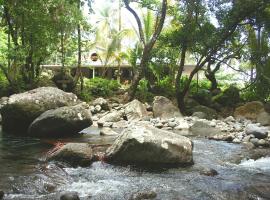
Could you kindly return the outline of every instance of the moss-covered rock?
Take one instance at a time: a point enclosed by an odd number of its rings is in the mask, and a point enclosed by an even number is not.
[[[234,111],[234,116],[237,118],[245,118],[247,119],[256,120],[259,114],[264,111],[264,106],[262,102],[256,101],[251,101],[253,102],[249,102],[242,106],[236,108],[235,113]]]
[[[234,86],[231,86],[225,90],[221,93],[213,98],[213,101],[223,106],[233,106],[237,105],[240,101],[240,95],[239,90],[238,88]]]

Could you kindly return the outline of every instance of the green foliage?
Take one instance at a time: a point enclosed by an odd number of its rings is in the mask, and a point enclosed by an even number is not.
[[[93,79],[85,79],[84,82],[84,93],[86,94],[82,94],[87,97],[89,96],[87,95],[91,95],[97,97],[99,96],[106,97],[113,95],[120,87],[120,84],[115,80],[111,80],[100,78],[95,78]]]
[[[9,90],[8,85],[9,85],[7,80],[4,74],[0,72],[0,97],[7,96],[9,95]]]
[[[171,78],[168,76],[162,79],[157,82],[155,88],[154,86],[154,90],[153,93],[157,94],[161,94],[161,95],[169,98],[174,97],[175,93],[174,83],[173,82],[172,78]]]
[[[239,90],[236,86],[232,85],[230,87],[224,90],[224,91],[213,98],[213,101],[218,103],[224,106],[231,106],[233,107],[237,105],[240,101],[240,94]]]
[[[144,79],[140,80],[140,81],[135,95],[137,99],[143,102],[152,102],[154,97],[154,96],[151,92],[150,93],[148,89],[149,83],[146,79]]]

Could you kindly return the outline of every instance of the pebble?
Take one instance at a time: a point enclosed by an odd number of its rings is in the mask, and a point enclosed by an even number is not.
[[[151,199],[155,199],[157,197],[157,193],[153,191],[141,191],[143,192],[139,192],[132,195],[130,199],[129,197],[129,200],[138,200]]]
[[[238,143],[237,144],[241,143],[241,140],[238,138],[235,138],[235,140],[234,138],[232,142],[234,143]]]
[[[211,177],[218,175],[218,173],[215,169],[209,168],[211,169],[206,169],[199,173],[202,175],[209,176],[213,176]]]
[[[79,195],[78,197],[78,193],[74,192],[67,192],[65,193],[60,196],[60,200],[80,200]]]

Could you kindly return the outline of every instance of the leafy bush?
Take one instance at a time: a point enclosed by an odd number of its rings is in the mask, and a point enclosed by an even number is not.
[[[173,80],[168,76],[162,79],[157,83],[155,89],[154,87],[153,92],[156,94],[160,94],[166,97],[171,98],[169,97],[174,97],[175,95],[175,90]]]
[[[140,80],[136,93],[136,95],[135,95],[137,99],[143,102],[152,102],[153,100],[154,95],[150,92],[149,93],[148,86],[148,81],[145,79],[141,79],[143,80]]]
[[[240,102],[240,97],[239,90],[236,86],[232,85],[230,87],[226,89],[221,93],[213,98],[214,101],[224,106],[234,106],[238,103]]]
[[[84,93],[88,93],[86,94],[88,95],[97,96],[107,97],[111,95],[120,88],[120,84],[115,80],[111,80],[100,78],[96,77],[98,78],[90,79],[85,79],[84,82]]]
[[[3,75],[5,74],[0,73],[0,97],[7,96],[9,95],[9,84],[5,76]]]

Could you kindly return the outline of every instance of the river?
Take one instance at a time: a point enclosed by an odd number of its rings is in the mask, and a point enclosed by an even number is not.
[[[12,136],[5,134],[0,131],[0,189],[6,193],[4,199],[23,200],[46,200],[59,199],[59,194],[64,191],[74,191],[78,192],[81,199],[102,200],[126,200],[134,193],[141,191],[156,191],[158,200],[213,200],[211,199],[223,200],[270,199],[270,157],[263,157],[256,160],[251,159],[254,154],[254,152],[243,147],[242,145],[216,141],[207,140],[202,138],[193,138],[194,144],[194,165],[189,167],[168,169],[140,169],[129,166],[124,167],[116,166],[101,162],[95,162],[90,166],[86,168],[71,168],[58,162],[46,162],[44,158],[48,150],[53,147],[52,143],[56,141]],[[80,138],[69,138],[64,141],[83,142],[89,142],[93,144],[105,144],[113,142],[113,138],[109,137],[102,137],[98,135],[98,131],[94,130]],[[218,171],[218,175],[213,177],[209,176],[201,175],[201,170],[212,168]]]

